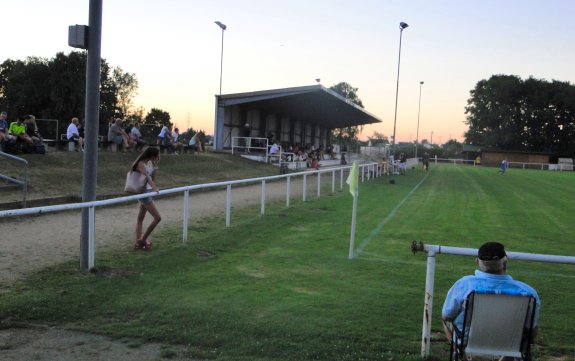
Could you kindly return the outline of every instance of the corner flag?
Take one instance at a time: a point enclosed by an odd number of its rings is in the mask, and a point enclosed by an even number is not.
[[[356,196],[358,189],[358,180],[359,176],[358,165],[357,160],[353,162],[353,165],[351,170],[346,181],[346,182],[349,186],[349,190],[352,196]]]

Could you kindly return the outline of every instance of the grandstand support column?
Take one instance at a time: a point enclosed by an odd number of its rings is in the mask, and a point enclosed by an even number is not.
[[[87,52],[86,79],[85,114],[85,134],[84,153],[82,202],[96,201],[97,159],[100,97],[100,75],[101,53],[102,7],[102,0],[90,0],[89,5],[88,45]],[[89,262],[91,257],[93,261],[93,254],[91,256],[89,252],[94,250],[89,247],[90,220],[88,207],[82,210],[82,218],[80,248],[80,270],[88,270],[93,268],[93,262]]]

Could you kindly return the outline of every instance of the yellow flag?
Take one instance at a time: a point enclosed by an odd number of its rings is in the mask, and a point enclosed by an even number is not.
[[[356,196],[355,195],[358,189],[358,179],[359,177],[358,164],[356,159],[353,163],[352,169],[351,170],[346,181],[346,182],[349,186],[349,190],[352,196]]]

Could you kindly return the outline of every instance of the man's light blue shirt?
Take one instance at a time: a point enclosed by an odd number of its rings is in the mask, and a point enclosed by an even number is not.
[[[504,294],[515,295],[526,295],[535,297],[537,305],[533,326],[537,326],[540,306],[540,300],[536,291],[530,286],[522,282],[514,280],[509,274],[501,275],[486,273],[476,269],[474,276],[469,275],[458,280],[449,290],[443,306],[442,314],[444,318],[451,319],[455,318],[454,323],[458,329],[462,330],[464,313],[463,305],[464,301],[471,292]]]

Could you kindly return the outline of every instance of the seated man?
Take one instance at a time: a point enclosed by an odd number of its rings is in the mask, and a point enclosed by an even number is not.
[[[536,310],[535,317],[533,321],[534,329],[532,336],[533,339],[537,332],[537,323],[540,305],[540,300],[535,290],[528,285],[522,282],[514,280],[511,276],[506,273],[507,267],[507,257],[504,247],[501,243],[493,242],[487,242],[479,248],[476,263],[479,269],[475,271],[475,276],[468,275],[458,280],[449,290],[443,306],[442,314],[442,318],[444,326],[444,331],[449,341],[451,341],[451,331],[449,322],[455,324],[458,329],[463,330],[463,324],[464,310],[463,305],[465,300],[471,292],[478,290],[485,291],[494,291],[505,294],[527,293],[535,297],[537,305]],[[503,358],[500,360],[513,360],[510,358]]]
[[[160,132],[157,137],[157,142],[158,146],[162,147],[163,146],[167,148],[167,149],[171,151],[173,147],[172,146],[172,138],[171,125],[163,125]]]
[[[129,137],[125,131],[121,128],[122,119],[116,118],[114,122],[110,127],[108,131],[108,141],[123,146],[124,153],[130,146]]]
[[[136,150],[147,145],[147,142],[142,139],[142,136],[140,130],[140,124],[137,122],[135,122],[134,125],[130,131],[130,139],[132,144],[134,144]]]
[[[77,117],[73,117],[75,118],[72,118],[70,123],[68,127],[67,126],[66,138],[68,141],[72,141],[77,145],[78,145],[80,150],[83,151],[83,139],[79,134],[78,128],[79,121]]]
[[[177,154],[183,150],[184,144],[182,143],[178,140],[180,135],[179,133],[179,129],[178,128],[174,128],[174,129],[172,132],[172,146],[175,153]]]

